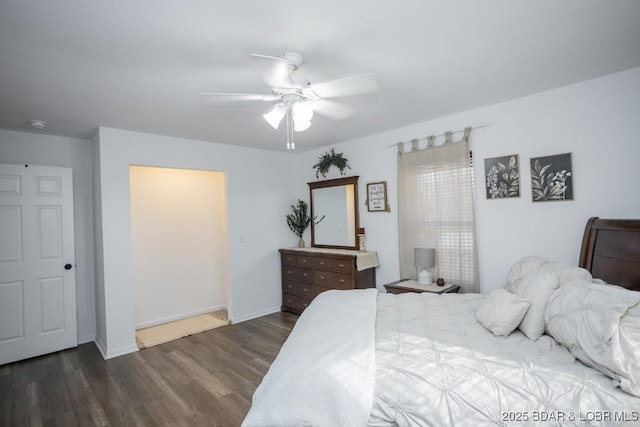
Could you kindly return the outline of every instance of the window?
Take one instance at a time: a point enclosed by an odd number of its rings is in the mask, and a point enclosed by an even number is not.
[[[436,249],[436,261],[435,276],[442,277],[448,282],[460,285],[465,292],[477,292],[477,264],[473,196],[473,173],[472,160],[467,143],[452,143],[399,155],[398,175],[399,197],[399,223],[401,271],[402,277],[416,277],[416,271],[413,262],[413,247],[432,247]]]

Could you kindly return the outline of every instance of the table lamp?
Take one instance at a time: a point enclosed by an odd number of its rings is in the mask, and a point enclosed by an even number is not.
[[[418,283],[421,285],[430,285],[432,282],[432,275],[429,269],[435,267],[435,248],[414,248],[414,263],[418,272]]]

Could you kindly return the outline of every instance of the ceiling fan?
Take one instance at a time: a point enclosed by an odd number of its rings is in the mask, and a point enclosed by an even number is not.
[[[250,55],[263,80],[271,89],[270,94],[222,93],[201,93],[202,101],[208,105],[217,105],[228,103],[276,102],[263,114],[263,118],[276,130],[284,118],[287,126],[287,148],[292,149],[296,147],[293,141],[293,131],[301,132],[309,128],[314,112],[334,120],[345,119],[356,111],[352,106],[332,100],[336,98],[377,92],[378,86],[375,77],[369,73],[361,74],[339,79],[312,84],[308,81],[305,85],[296,83],[293,77],[293,73],[304,64],[304,58],[300,53],[287,52],[277,57],[255,54]]]

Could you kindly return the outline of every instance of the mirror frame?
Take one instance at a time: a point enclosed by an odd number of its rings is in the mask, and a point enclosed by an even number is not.
[[[313,194],[313,190],[322,188],[342,186],[352,184],[354,185],[354,217],[355,215],[354,240],[355,244],[352,246],[326,245],[315,243],[315,225],[313,219],[311,222],[311,247],[341,249],[349,249],[358,250],[358,243],[359,216],[358,197],[358,180],[359,176],[352,176],[350,177],[312,182],[308,183],[310,193],[310,204],[311,218],[314,218]]]

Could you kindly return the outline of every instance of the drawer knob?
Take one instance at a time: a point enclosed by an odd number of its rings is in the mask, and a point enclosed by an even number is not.
[[[345,283],[345,280],[343,279],[339,279],[340,283]]]
[[[337,265],[341,268],[344,268],[344,264],[341,263]]]
[[[308,292],[308,289],[306,288],[304,288],[304,292]]]
[[[320,278],[321,280],[325,280],[325,276],[321,275]]]
[[[307,273],[303,273],[303,277],[307,277]]]
[[[307,260],[306,259],[302,259],[302,263],[307,263]]]
[[[288,288],[291,289],[292,287],[291,283],[290,285],[289,283]]]

